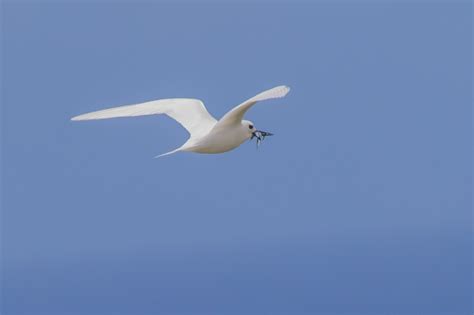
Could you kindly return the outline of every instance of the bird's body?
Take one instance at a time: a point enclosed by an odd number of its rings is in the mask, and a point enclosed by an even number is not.
[[[90,120],[138,116],[158,114],[166,114],[181,124],[190,134],[190,138],[180,147],[172,151],[166,153],[158,156],[163,156],[182,151],[211,154],[221,153],[229,151],[239,146],[247,140],[257,136],[258,142],[266,136],[272,134],[262,131],[256,130],[252,122],[242,119],[246,111],[257,102],[268,99],[284,97],[288,92],[289,88],[285,86],[279,86],[263,92],[237,106],[227,113],[218,121],[209,114],[201,101],[194,99],[179,98],[175,99],[165,99],[138,104],[118,107],[102,110],[81,115],[72,118],[71,120]]]
[[[236,126],[235,128],[228,128],[221,130],[216,130],[212,129],[207,135],[201,138],[196,141],[186,142],[181,148],[182,151],[189,151],[199,153],[206,153],[210,154],[221,153],[229,151],[239,146],[251,137],[248,133],[248,126],[246,130],[240,126]]]

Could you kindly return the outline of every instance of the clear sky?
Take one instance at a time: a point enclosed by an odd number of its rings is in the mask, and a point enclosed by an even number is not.
[[[197,4],[87,2],[71,4],[3,1],[2,8],[2,289],[1,314],[22,315],[279,314],[472,314],[471,218],[472,204],[472,5],[470,1],[394,1],[286,3],[250,2],[221,5],[210,2]],[[246,143],[234,151],[220,155],[177,154],[160,159],[151,158],[183,144],[188,133],[166,116],[83,122],[68,121],[72,116],[98,109],[168,97],[192,97],[202,99],[216,118],[256,93],[283,83],[293,88],[286,98],[258,104],[246,114],[258,128],[276,133],[257,150],[254,143]]]

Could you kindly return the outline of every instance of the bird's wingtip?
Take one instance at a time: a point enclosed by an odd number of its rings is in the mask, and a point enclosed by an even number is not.
[[[84,114],[80,115],[78,115],[71,118],[70,117],[70,121],[78,121],[85,120],[85,118],[86,118]]]
[[[279,97],[284,97],[289,92],[291,88],[289,86],[285,85],[281,85],[276,87],[275,88],[271,90],[274,90],[278,95],[279,93]]]

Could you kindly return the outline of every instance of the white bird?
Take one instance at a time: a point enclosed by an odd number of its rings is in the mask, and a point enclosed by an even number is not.
[[[249,139],[257,138],[257,144],[267,136],[273,135],[270,133],[257,130],[252,122],[247,120],[242,119],[247,110],[259,101],[283,97],[289,92],[290,88],[286,86],[278,86],[265,91],[245,101],[228,112],[218,121],[207,111],[202,101],[197,99],[183,98],[162,99],[139,104],[123,106],[101,110],[84,114],[71,118],[72,121],[106,119],[110,118],[140,116],[159,114],[165,114],[177,121],[189,132],[190,136],[186,142],[178,148],[169,152],[156,156],[157,157],[163,156],[182,151],[213,154],[226,152],[236,148]]]

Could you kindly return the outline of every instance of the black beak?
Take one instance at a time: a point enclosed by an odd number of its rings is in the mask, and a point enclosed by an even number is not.
[[[252,137],[250,139],[251,141],[254,137],[257,138],[257,148],[260,144],[262,140],[263,141],[267,136],[273,136],[273,134],[268,132],[257,130],[252,133]]]

